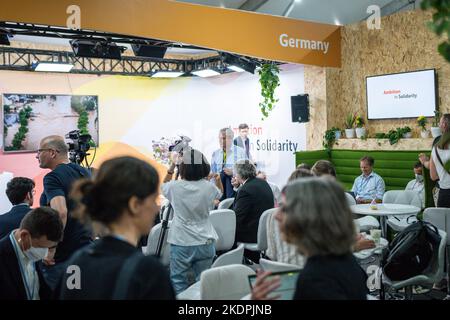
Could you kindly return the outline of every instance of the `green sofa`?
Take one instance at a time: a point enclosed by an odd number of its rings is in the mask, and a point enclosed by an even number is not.
[[[414,178],[413,166],[418,160],[418,155],[422,152],[429,155],[431,151],[372,151],[350,150],[333,150],[329,153],[323,149],[319,151],[305,151],[296,153],[296,164],[306,163],[312,166],[317,160],[330,160],[336,167],[337,178],[344,186],[346,190],[351,190],[355,178],[361,174],[359,159],[366,155],[373,157],[375,160],[374,171],[380,175],[384,180],[386,185],[386,191],[391,190],[401,190],[405,188],[408,182]],[[431,191],[435,184],[429,178],[429,174],[426,169],[424,175],[425,179],[426,201],[426,207],[433,206],[432,192]]]

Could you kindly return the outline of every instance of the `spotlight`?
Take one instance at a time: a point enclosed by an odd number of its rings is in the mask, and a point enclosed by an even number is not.
[[[70,72],[74,66],[73,64],[62,63],[44,62],[38,62],[34,64],[33,63],[33,67],[34,71],[43,72]]]
[[[0,45],[5,45],[9,46],[10,44],[9,38],[7,34],[1,33],[0,34]]]
[[[237,72],[241,72],[246,71],[250,73],[254,74],[256,67],[256,63],[255,63],[251,61],[243,60],[245,59],[226,53],[222,53],[222,58],[224,63],[228,65],[228,69],[230,69]]]
[[[222,74],[212,69],[203,69],[205,70],[200,70],[192,71],[192,75],[193,74],[199,77],[210,77],[219,75]]]
[[[121,60],[121,53],[125,51],[124,47],[117,46],[117,44],[103,41],[83,40],[71,40],[70,43],[74,52],[76,56],[81,57],[99,58],[106,59],[114,59]]]
[[[156,58],[163,59],[167,50],[167,47],[156,46],[148,45],[143,45],[133,44],[132,47],[135,56],[143,57]]]

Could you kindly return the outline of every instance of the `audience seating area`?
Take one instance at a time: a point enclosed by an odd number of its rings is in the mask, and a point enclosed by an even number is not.
[[[349,150],[333,150],[330,152],[323,150],[317,151],[305,151],[296,153],[296,164],[305,163],[311,166],[318,160],[328,160],[332,162],[336,168],[337,178],[344,186],[347,191],[351,190],[355,178],[361,174],[359,159],[367,155],[375,159],[374,171],[380,175],[384,180],[386,185],[386,191],[393,190],[404,190],[408,182],[414,178],[413,166],[418,160],[418,154],[423,153],[430,155],[430,151],[371,151]],[[434,185],[430,179],[428,173],[424,173],[425,181],[425,193],[426,199],[425,206],[428,207],[434,206],[432,196],[432,189]]]

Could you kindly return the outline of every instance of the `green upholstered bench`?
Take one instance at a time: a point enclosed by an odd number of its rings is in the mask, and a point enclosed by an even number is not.
[[[366,155],[375,158],[374,171],[380,175],[384,180],[386,185],[386,191],[393,190],[401,190],[405,188],[408,182],[414,178],[413,166],[418,160],[418,155],[422,152],[429,155],[431,151],[382,151],[348,150],[333,150],[329,153],[324,150],[318,151],[305,151],[296,153],[296,164],[306,163],[312,166],[317,160],[330,160],[336,167],[337,178],[344,186],[346,190],[351,190],[355,178],[361,174],[359,159]],[[428,172],[425,172],[426,207],[433,206],[433,203],[431,191],[434,185],[429,178]]]

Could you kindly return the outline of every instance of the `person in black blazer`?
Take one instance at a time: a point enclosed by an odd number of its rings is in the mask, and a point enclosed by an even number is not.
[[[274,200],[273,193],[268,183],[264,180],[256,178],[256,168],[249,160],[242,160],[237,162],[235,166],[236,172],[236,181],[241,184],[233,205],[233,209],[236,214],[236,233],[235,242],[257,243],[257,238],[258,226],[260,217],[263,212],[274,207]]]
[[[30,211],[33,204],[34,196],[34,190],[35,184],[33,180],[22,177],[16,177],[7,183],[6,195],[13,206],[10,211],[0,216],[0,239],[8,235],[12,230],[19,229],[20,223],[25,215]]]
[[[85,179],[77,182],[73,187],[71,196],[77,205],[79,215],[83,220],[99,222],[107,231],[107,235],[92,244],[77,251],[68,261],[68,267],[57,288],[57,297],[62,300],[144,300],[175,299],[174,291],[170,282],[168,272],[155,257],[145,256],[137,247],[139,239],[144,235],[149,233],[159,209],[156,201],[159,195],[159,179],[157,171],[149,164],[141,160],[130,157],[121,157],[106,161],[101,166],[94,179]],[[74,265],[79,268],[68,269]]]
[[[359,265],[352,253],[355,244],[356,234],[352,213],[347,202],[343,188],[333,179],[324,176],[323,178],[303,178],[289,183],[286,189],[285,202],[276,213],[275,219],[279,222],[280,230],[285,240],[296,246],[299,253],[303,254],[307,260],[298,277],[294,299],[299,300],[366,300],[368,292],[367,283],[367,274]],[[264,272],[258,274],[252,293],[252,299],[265,299],[271,297],[271,292],[280,286],[280,279],[275,278],[267,279],[271,272]]]
[[[27,213],[20,224],[20,228],[12,232],[7,236],[0,240],[0,300],[39,300],[49,299],[53,296],[50,289],[47,285],[39,268],[36,268],[36,263],[45,257],[49,248],[55,247],[62,237],[63,229],[63,225],[58,213],[54,209],[44,207],[42,208],[37,208]]]

